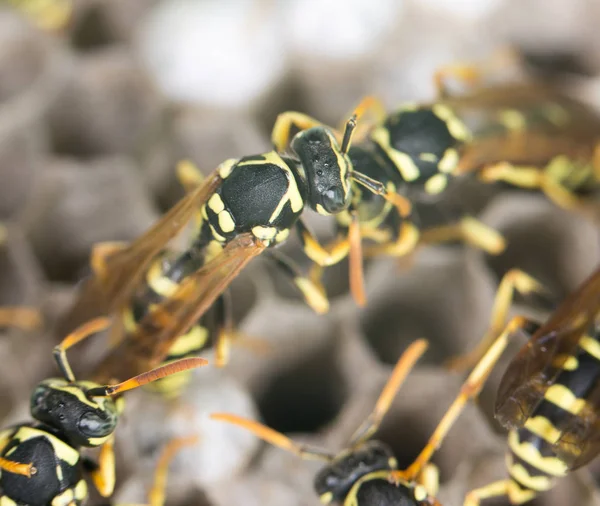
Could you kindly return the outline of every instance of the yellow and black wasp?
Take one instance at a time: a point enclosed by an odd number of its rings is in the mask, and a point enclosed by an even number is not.
[[[427,340],[417,340],[411,344],[399,359],[372,412],[354,434],[346,449],[336,454],[303,446],[293,442],[285,436],[257,422],[226,413],[214,413],[211,418],[245,428],[269,443],[307,459],[325,461],[325,467],[315,476],[314,487],[322,503],[346,506],[439,506],[436,496],[438,487],[438,470],[430,461],[432,456],[439,447],[469,400],[477,396],[498,356],[497,350],[493,347],[482,357],[461,388],[459,393],[437,426],[426,445],[410,466],[404,470],[397,470],[398,464],[391,450],[385,443],[371,439],[376,432],[403,381],[427,347]]]
[[[323,249],[300,217],[306,205],[322,215],[335,215],[351,206],[351,181],[355,181],[404,210],[407,203],[403,197],[386,189],[384,185],[354,170],[347,154],[358,119],[371,101],[366,99],[345,126],[343,134],[328,128],[308,116],[291,112],[282,114],[274,129],[275,146],[287,145],[293,127],[300,130],[291,140],[291,153],[277,151],[224,161],[213,173],[200,182],[197,171],[188,163],[181,167],[185,186],[191,190],[157,224],[130,245],[103,244],[96,247],[92,255],[94,277],[90,279],[73,314],[79,314],[79,306],[102,297],[110,312],[118,311],[123,315],[113,333],[125,336],[99,367],[98,378],[123,377],[123,371],[144,371],[157,365],[180,343],[187,351],[203,349],[206,341],[195,326],[214,302],[225,304],[223,293],[234,278],[256,255],[285,241],[295,228],[303,239],[303,251],[316,263],[325,263],[332,253]],[[328,309],[328,301],[321,286],[302,276],[294,264],[278,252],[271,252],[276,262],[302,292],[306,300],[316,311],[323,312]],[[190,247],[182,252],[165,251],[168,242],[194,218],[196,225]],[[216,339],[216,362],[223,364],[226,360],[228,332],[219,332]],[[360,255],[359,243],[349,248],[351,259]],[[359,259],[353,263],[360,269],[362,263]],[[353,277],[361,278],[360,272],[355,272]]]
[[[348,154],[355,169],[385,184],[389,191],[399,192],[414,204],[426,196],[443,195],[452,179],[474,173],[484,182],[500,181],[525,188],[541,190],[554,202],[564,208],[590,210],[590,203],[583,197],[600,189],[600,116],[589,107],[560,92],[556,86],[539,82],[510,83],[486,87],[475,84],[484,78],[485,67],[458,64],[442,68],[434,75],[438,96],[433,103],[403,105],[389,115],[377,99],[370,102],[371,123],[363,122]],[[406,217],[399,216],[397,210],[376,195],[366,194],[358,187],[353,190],[354,208],[359,220],[360,236],[378,243],[366,250],[366,256],[379,255],[403,256],[412,251],[417,243],[426,244],[461,239],[492,254],[500,254],[506,245],[502,236],[469,215],[455,223],[419,230],[414,213],[405,210]],[[347,211],[336,214],[340,237],[331,247],[344,243],[350,218]],[[471,90],[461,94],[450,94],[445,81],[453,77],[471,84]],[[313,278],[320,279],[320,268],[315,268]],[[336,260],[343,258],[344,254],[337,254]]]
[[[509,365],[501,381],[497,395],[495,409],[496,418],[509,430],[508,441],[509,450],[506,459],[509,478],[471,491],[464,502],[465,506],[478,506],[483,499],[499,496],[507,496],[511,504],[523,504],[552,487],[555,480],[588,463],[600,453],[600,268],[596,270],[588,279],[557,308],[546,322],[541,324],[519,316],[512,319],[491,346],[499,356],[514,335],[525,333],[530,338]],[[504,313],[508,308],[509,301],[506,295],[496,298]],[[524,277],[521,284],[533,287],[536,282]]]
[[[89,472],[95,486],[103,497],[112,495],[115,479],[113,437],[123,405],[120,395],[124,392],[179,372],[206,365],[206,360],[199,358],[190,358],[169,364],[114,385],[103,385],[88,381],[76,381],[66,356],[66,351],[72,346],[109,325],[109,319],[99,318],[85,324],[64,339],[54,350],[54,358],[64,378],[52,378],[40,382],[32,392],[30,407],[33,420],[0,431],[0,502],[7,506],[22,504],[54,505],[58,504],[83,505],[88,497],[87,485],[83,475],[85,471]],[[81,455],[81,447],[101,447],[98,463]]]

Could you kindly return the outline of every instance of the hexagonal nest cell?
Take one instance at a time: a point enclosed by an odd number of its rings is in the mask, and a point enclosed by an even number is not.
[[[0,221],[7,225],[6,242],[0,246],[0,304],[40,307],[47,322],[43,331],[0,330],[0,418],[4,426],[29,418],[29,395],[37,381],[56,373],[50,352],[61,337],[54,330],[74,298],[79,281],[89,273],[90,248],[102,241],[133,241],[185,193],[176,179],[175,162],[189,158],[208,174],[220,161],[271,149],[264,119],[289,108],[340,123],[364,95],[379,95],[387,105],[433,99],[432,74],[444,63],[479,60],[510,44],[524,49],[531,65],[542,65],[545,78],[562,83],[591,107],[600,107],[597,90],[600,50],[596,20],[600,12],[594,0],[442,2],[411,0],[265,2],[261,0],[77,0],[71,23],[52,33],[39,27],[24,13],[0,6]],[[160,449],[173,437],[197,433],[199,444],[181,451],[171,464],[166,493],[167,504],[213,506],[306,506],[319,504],[311,482],[320,465],[260,443],[251,433],[209,420],[210,412],[228,411],[259,420],[299,441],[339,452],[372,409],[399,356],[416,338],[427,338],[429,347],[400,390],[376,435],[393,449],[401,468],[411,465],[460,389],[462,376],[447,371],[445,361],[472,348],[487,330],[498,281],[512,268],[526,270],[548,288],[542,297],[518,297],[509,314],[544,317],[597,267],[600,256],[600,223],[584,214],[562,210],[538,192],[485,184],[468,175],[450,192],[414,203],[421,225],[448,223],[467,212],[502,233],[509,246],[497,257],[460,243],[422,247],[410,259],[376,258],[365,262],[367,305],[359,308],[350,296],[348,261],[326,269],[323,282],[332,303],[328,314],[318,316],[305,305],[300,294],[264,254],[232,282],[233,320],[242,337],[231,345],[231,361],[224,370],[210,366],[195,372],[181,399],[167,401],[149,392],[132,393],[116,437],[117,471],[116,502],[145,503]],[[521,343],[513,343],[475,402],[469,404],[432,460],[440,468],[440,503],[459,506],[468,490],[505,477],[506,433],[493,418],[494,399],[504,368]],[[531,502],[534,506],[595,505],[595,477],[577,471]],[[68,352],[78,377],[85,377],[110,343],[94,339],[89,345]],[[334,220],[308,211],[305,219],[324,244],[334,238]],[[295,237],[280,248],[307,272],[310,264]],[[510,61],[489,65],[511,73]],[[509,504],[502,499],[483,502],[482,506]],[[103,502],[94,494],[91,505]],[[598,477],[598,465],[588,468]]]

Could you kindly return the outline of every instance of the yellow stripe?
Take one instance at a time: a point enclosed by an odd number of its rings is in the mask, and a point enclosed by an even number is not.
[[[178,356],[189,354],[189,353],[199,351],[206,343],[208,336],[208,331],[206,328],[199,325],[195,325],[185,334],[178,337],[169,349],[169,355]]]
[[[467,141],[471,139],[471,133],[465,125],[447,105],[437,104],[432,107],[432,112],[445,123],[450,133],[454,139],[461,141]]]
[[[548,419],[542,416],[537,416],[529,418],[525,423],[524,426],[534,434],[553,445],[560,439],[561,433]]]
[[[123,321],[123,325],[127,333],[132,334],[135,330],[137,328],[137,324],[134,317],[133,312],[130,308],[126,308],[123,312],[122,317]]]
[[[519,458],[533,467],[552,476],[562,477],[568,472],[568,468],[566,464],[556,457],[544,457],[534,445],[528,442],[520,442],[517,431],[511,430],[508,436],[508,442],[510,450]]]
[[[392,148],[390,144],[390,134],[388,129],[384,127],[378,127],[372,134],[372,138],[382,149],[392,161],[400,173],[403,179],[410,182],[416,180],[421,173],[411,157],[406,154]]]
[[[537,494],[537,492],[530,490],[525,490],[521,489],[519,485],[515,481],[510,480],[507,487],[507,495],[511,504],[516,505],[523,504],[533,499]]]
[[[77,464],[80,454],[73,448],[51,434],[41,430],[25,426],[21,426],[16,432],[14,438],[18,441],[26,441],[34,438],[43,437],[49,442],[50,442],[57,456],[62,460],[73,466]],[[15,446],[11,451],[7,453],[7,456],[19,447]]]
[[[524,487],[539,492],[549,490],[553,485],[553,480],[546,476],[531,476],[521,464],[518,463],[508,466],[509,474],[513,478]]]
[[[596,340],[589,336],[584,336],[579,340],[578,344],[580,348],[581,348],[598,360],[600,360],[600,343]]]
[[[585,399],[580,399],[575,396],[572,391],[563,385],[559,384],[554,384],[548,388],[544,395],[545,399],[549,401],[572,414],[577,415],[586,405]]]
[[[578,359],[574,356],[557,355],[553,361],[553,366],[557,368],[559,367],[565,370],[572,371],[577,369],[579,365]]]
[[[168,298],[172,296],[176,291],[179,285],[164,275],[162,268],[162,260],[158,260],[153,262],[147,273],[146,278],[147,284],[154,292],[163,297]]]

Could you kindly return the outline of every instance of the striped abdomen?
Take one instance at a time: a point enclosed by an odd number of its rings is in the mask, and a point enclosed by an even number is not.
[[[522,427],[509,433],[509,452],[507,456],[507,465],[512,483],[509,492],[509,498],[513,504],[520,504],[530,500],[538,493],[550,489],[553,484],[553,478],[564,476],[569,472],[568,465],[557,456],[554,448],[559,443],[565,428],[585,407],[588,395],[600,380],[600,333],[593,328],[591,332],[580,338],[576,354],[562,361],[562,369],[554,382],[546,391],[543,399]]]

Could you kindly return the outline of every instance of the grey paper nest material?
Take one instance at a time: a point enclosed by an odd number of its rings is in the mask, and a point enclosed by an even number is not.
[[[138,0],[78,1],[74,28],[62,37],[43,35],[13,13],[0,9],[0,218],[10,221],[8,243],[0,253],[0,303],[41,305],[51,325],[69,304],[75,283],[86,271],[86,258],[94,241],[133,239],[183,194],[174,177],[174,162],[189,157],[207,172],[227,158],[265,151],[275,111],[299,109],[331,123],[342,119],[362,95],[380,93],[389,105],[407,99],[429,99],[432,95],[431,75],[436,66],[460,58],[480,57],[514,39],[531,46],[572,49],[565,39],[580,41],[586,62],[600,62],[597,29],[590,29],[594,1],[543,2],[539,10],[554,13],[523,28],[522,2],[496,0],[452,10],[436,1],[374,1],[351,12],[359,2],[323,2],[323,12],[343,12],[342,22],[329,24],[326,38],[315,40],[324,28],[298,26],[312,3],[241,0],[227,5],[248,14],[247,38],[268,26],[282,56],[274,68],[262,67],[274,75],[242,105],[234,93],[237,80],[246,94],[245,67],[227,68],[228,83],[229,104],[201,99],[194,105],[169,99],[141,62],[144,16],[154,3]],[[262,420],[307,442],[339,450],[372,407],[399,354],[418,336],[430,339],[429,351],[405,384],[378,434],[392,446],[402,466],[411,462],[458,391],[461,379],[444,371],[440,364],[448,357],[470,348],[486,330],[498,279],[510,268],[519,267],[542,280],[558,301],[590,273],[600,258],[599,225],[556,208],[540,195],[465,182],[452,197],[424,210],[423,218],[448,216],[457,203],[506,235],[509,249],[497,258],[459,245],[423,249],[409,268],[390,260],[369,262],[367,272],[368,308],[358,309],[349,296],[346,264],[331,269],[325,277],[333,308],[326,317],[312,313],[265,259],[258,259],[232,284],[236,319],[246,334],[264,339],[270,349],[265,354],[235,346],[227,370],[199,370],[179,405],[167,405],[148,393],[133,394],[117,438],[119,501],[143,502],[158,451],[174,435],[198,431],[201,444],[182,452],[173,465],[167,501],[174,504],[224,506],[317,505],[311,481],[318,466],[264,445],[245,432],[207,420],[210,411],[230,411]],[[505,434],[492,420],[493,401],[506,359],[493,374],[477,405],[470,405],[434,459],[441,469],[443,505],[460,505],[467,489],[504,477]],[[3,425],[28,418],[28,396],[35,382],[54,373],[50,350],[58,337],[48,332],[27,334],[6,331],[0,341],[0,413]],[[536,506],[586,505],[593,504],[579,472],[536,501]],[[218,72],[218,66],[243,61],[244,53],[227,57],[227,47],[215,32],[212,47],[195,47],[197,71]],[[71,353],[77,374],[84,376],[106,344],[100,339]],[[356,32],[364,52],[343,43],[356,20],[378,33]],[[546,314],[540,304],[519,300],[513,312]],[[331,236],[331,221],[307,217],[324,239]],[[179,0],[161,3],[161,11],[153,11],[153,29],[157,28],[157,15],[190,3]],[[301,260],[297,242],[289,241],[284,250]],[[336,46],[325,52],[318,48],[329,41]],[[218,14],[205,0],[205,13]]]

